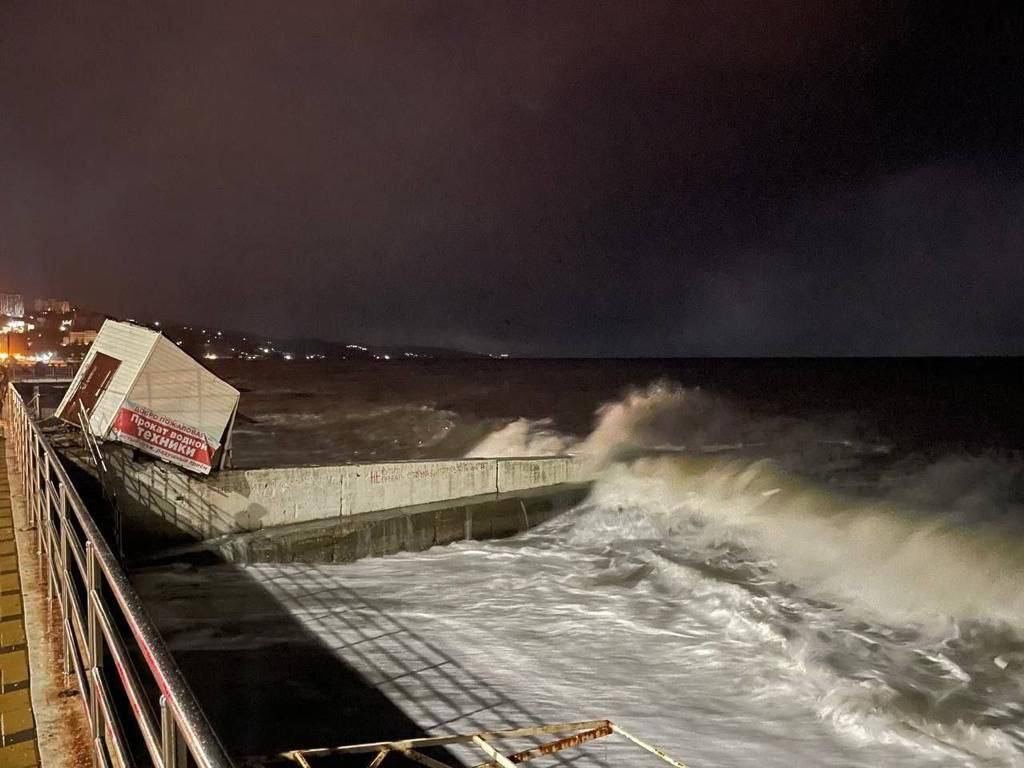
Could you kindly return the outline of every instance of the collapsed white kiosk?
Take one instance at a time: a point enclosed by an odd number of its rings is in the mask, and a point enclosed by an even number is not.
[[[116,440],[186,469],[203,474],[224,465],[239,400],[239,391],[213,374],[159,332],[130,323],[107,320],[101,328],[56,413],[57,417],[79,427],[87,421],[92,434],[102,440]]]

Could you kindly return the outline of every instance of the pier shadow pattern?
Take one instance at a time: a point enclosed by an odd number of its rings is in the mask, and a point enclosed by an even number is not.
[[[369,599],[345,583],[343,568],[318,566],[254,567],[269,591],[293,615],[297,616],[334,654],[362,672],[369,684],[402,707],[422,728],[432,734],[510,729],[545,723],[525,702],[517,701],[484,676],[466,666],[442,648],[443,639],[435,640],[401,621],[383,605]],[[592,745],[549,757],[548,764],[570,765],[578,761],[596,768],[606,768],[603,745]],[[470,765],[481,761],[481,753],[455,746],[451,750]],[[532,746],[539,742],[526,739],[520,746]]]
[[[243,766],[250,757],[263,757],[301,746],[383,740],[425,735],[422,729],[364,677],[335,654],[244,568],[225,562],[215,553],[203,551],[156,568],[129,568],[129,574],[144,604],[227,751]],[[64,465],[109,541],[113,515],[96,479],[71,461]],[[158,540],[149,534],[141,541],[128,541],[128,552],[148,552]],[[424,750],[451,765],[459,765],[458,759],[444,750]],[[138,739],[130,746],[143,765],[144,748]],[[365,765],[366,760],[334,762],[339,766]],[[127,715],[128,701],[115,701],[115,707]],[[143,664],[142,658],[136,655],[133,662]],[[157,693],[151,690],[151,706]]]
[[[307,748],[526,726],[543,723],[524,702],[517,702],[484,677],[461,664],[436,641],[426,637],[343,583],[344,568],[315,566],[255,566],[247,568],[217,561],[207,552],[202,560],[137,571],[135,584],[226,748],[244,763],[295,748]],[[594,768],[608,768],[601,747],[593,745],[552,757],[548,764],[570,765],[579,761]],[[431,754],[453,766],[481,763],[481,753],[456,747]],[[368,757],[350,761],[332,760],[335,765],[366,765]]]
[[[424,730],[389,699],[385,693],[336,655],[320,638],[306,628],[244,568],[210,559],[208,554],[198,561],[136,572],[132,578],[149,611],[226,749],[243,765],[298,747],[350,743],[424,735]],[[459,761],[443,750],[433,750],[433,756],[457,766]]]

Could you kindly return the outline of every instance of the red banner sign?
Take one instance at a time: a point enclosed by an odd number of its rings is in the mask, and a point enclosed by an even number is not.
[[[113,435],[120,441],[151,454],[161,459],[199,473],[209,474],[212,467],[212,458],[217,446],[211,446],[206,436],[197,430],[139,406],[126,402],[119,410],[112,426]]]

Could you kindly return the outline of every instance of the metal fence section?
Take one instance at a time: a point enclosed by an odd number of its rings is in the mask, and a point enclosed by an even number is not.
[[[12,381],[62,382],[70,381],[73,377],[79,363],[43,363],[29,364],[8,362],[10,363],[2,366],[2,372],[0,378]]]
[[[454,768],[449,764],[419,751],[426,748],[464,745],[476,747],[487,758],[487,762],[477,764],[475,768],[510,768],[616,734],[661,761],[676,768],[688,768],[685,764],[674,759],[658,748],[639,739],[609,720],[595,720],[578,722],[550,724],[505,730],[427,737],[388,742],[379,742],[335,747],[293,750],[280,755],[303,768],[312,768],[311,760],[348,755],[373,755],[367,768],[379,768],[389,756],[432,768]],[[570,735],[507,754],[494,746],[495,742],[517,739],[544,737],[566,733]]]
[[[35,532],[37,554],[47,575],[47,598],[58,603],[62,627],[64,675],[76,677],[89,726],[95,763],[99,768],[150,765],[160,768],[231,768],[232,764],[163,641],[145,613],[141,601],[68,476],[57,455],[37,425],[20,393],[9,383],[3,396],[7,437],[13,444],[24,487],[29,516]]]

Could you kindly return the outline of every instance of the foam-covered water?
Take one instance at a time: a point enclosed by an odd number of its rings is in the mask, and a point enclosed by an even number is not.
[[[778,765],[1024,765],[1024,544],[1020,543],[1022,466],[1016,455],[895,456],[885,443],[863,438],[849,417],[827,422],[782,417],[758,418],[709,393],[658,384],[600,409],[594,432],[580,440],[558,433],[550,421],[515,421],[477,446],[472,455],[532,455],[570,451],[590,456],[600,476],[590,500],[560,519],[508,541],[477,542],[314,570],[266,566],[255,569],[286,604],[316,585],[320,595],[344,587],[337,600],[382,606],[397,632],[430,639],[464,675],[477,676],[528,712],[553,720],[611,716],[697,766]],[[464,728],[508,724],[515,718],[497,707],[454,706],[414,676],[394,697],[419,723]],[[328,637],[337,624],[328,610],[296,611],[313,630]],[[372,677],[378,662],[339,642],[337,652]]]
[[[724,766],[1024,766],[1024,460],[1009,450],[901,450],[854,415],[760,414],[712,392],[660,383],[632,391],[598,410],[593,431],[584,437],[561,433],[553,419],[518,419],[489,435],[469,453],[480,456],[574,453],[588,457],[598,478],[588,501],[554,521],[509,540],[460,544],[340,566],[251,566],[247,570],[300,624],[398,706],[421,728],[443,731],[517,726],[528,722],[609,717],[696,767]],[[240,636],[174,605],[184,595],[204,592],[227,571],[150,574],[152,605],[175,651],[227,647]],[[646,765],[636,753],[601,744],[586,751],[597,765]],[[258,634],[246,633],[245,643],[260,643]]]

